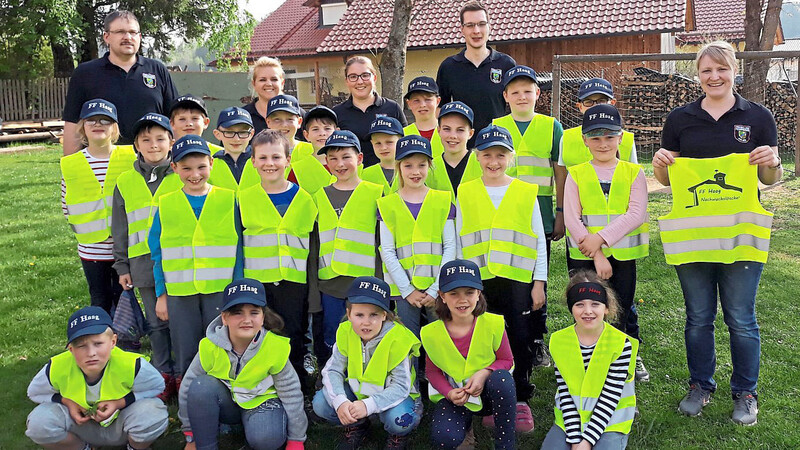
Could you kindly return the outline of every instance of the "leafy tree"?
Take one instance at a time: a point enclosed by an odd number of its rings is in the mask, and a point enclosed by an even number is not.
[[[745,51],[769,51],[773,49],[774,42],[780,19],[782,0],[746,0],[745,19]],[[764,84],[769,69],[770,59],[765,59],[745,61],[745,66],[743,72],[743,94],[750,100],[763,103],[765,93]]]

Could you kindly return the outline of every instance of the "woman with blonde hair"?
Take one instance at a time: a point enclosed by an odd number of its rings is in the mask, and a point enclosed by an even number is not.
[[[254,100],[243,108],[251,114],[254,128],[254,136],[263,130],[268,128],[266,122],[267,110],[268,102],[277,95],[284,94],[285,75],[280,59],[264,56],[257,59],[249,71],[250,79],[250,86],[251,94]],[[303,141],[302,131],[298,130],[297,139]],[[301,108],[301,117],[305,117],[305,111]]]

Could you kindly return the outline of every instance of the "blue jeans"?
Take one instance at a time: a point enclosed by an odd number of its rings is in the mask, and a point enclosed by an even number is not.
[[[714,322],[717,312],[717,298],[718,294],[724,317],[724,321],[729,330],[733,371],[730,382],[732,393],[749,392],[756,393],[760,361],[760,335],[755,313],[755,298],[764,264],[755,262],[737,262],[732,264],[712,263],[693,263],[677,265],[676,269],[684,295],[686,310],[685,341],[691,383],[712,391],[716,389],[716,383],[713,378],[716,362],[714,334]]]
[[[409,434],[419,425],[421,418],[421,404],[417,404],[410,396],[399,404],[385,411],[378,413],[379,420],[383,423],[385,431],[391,435],[405,436]],[[318,390],[313,399],[313,410],[316,415],[330,423],[336,425],[342,425],[336,412],[328,402],[322,390]],[[348,385],[345,384],[346,395],[350,401],[356,401],[357,398]]]
[[[242,423],[248,445],[256,450],[281,448],[287,439],[287,417],[281,401],[276,398],[268,400],[254,409],[244,409],[233,402],[230,390],[218,379],[205,374],[197,377],[189,387],[188,398],[188,414],[196,444],[198,450],[217,450],[219,423],[234,424]]]
[[[333,346],[336,340],[336,332],[343,318],[346,314],[346,300],[329,295],[321,292],[321,300],[323,312],[323,335],[326,351],[326,355],[317,355],[319,367],[324,367],[331,354]]]
[[[626,448],[629,435],[617,432],[604,432],[592,448],[592,450],[621,450]],[[571,450],[571,444],[566,444],[566,433],[557,425],[553,425],[546,435],[541,447],[542,450]]]

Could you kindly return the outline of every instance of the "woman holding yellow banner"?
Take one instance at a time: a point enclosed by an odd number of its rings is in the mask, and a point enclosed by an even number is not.
[[[662,148],[653,157],[654,176],[663,184],[672,186],[673,203],[671,212],[658,220],[667,263],[675,266],[685,299],[686,311],[685,338],[690,379],[689,391],[680,403],[679,411],[690,416],[698,416],[717,386],[713,378],[715,370],[714,327],[718,295],[730,336],[733,371],[730,382],[734,403],[732,418],[737,424],[754,425],[757,419],[757,386],[760,352],[760,336],[755,314],[755,299],[761,274],[768,252],[772,215],[761,206],[758,196],[758,181],[770,185],[781,179],[782,169],[777,149],[777,131],[773,116],[767,109],[734,93],[734,81],[737,69],[735,50],[728,42],[718,41],[703,46],[695,59],[700,83],[705,95],[693,102],[675,109],[667,117],[662,136]]]

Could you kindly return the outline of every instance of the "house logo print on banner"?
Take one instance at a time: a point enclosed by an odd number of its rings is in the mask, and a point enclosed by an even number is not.
[[[726,174],[715,170],[713,178],[704,181],[688,188],[688,191],[694,195],[694,204],[685,206],[690,209],[699,205],[700,201],[723,201],[736,200],[741,198],[742,188],[726,183]],[[737,192],[735,193],[727,192],[723,194],[722,190]]]

